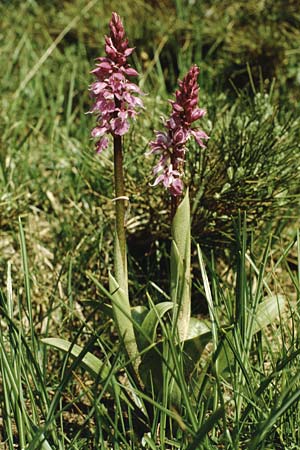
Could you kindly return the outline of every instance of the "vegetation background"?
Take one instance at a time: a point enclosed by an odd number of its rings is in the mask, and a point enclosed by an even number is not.
[[[194,62],[200,66],[200,105],[208,110],[202,127],[211,137],[206,151],[191,147],[187,164],[187,180],[190,186],[192,207],[192,235],[209,259],[213,251],[216,263],[216,283],[221,276],[229,291],[234,288],[237,236],[234,224],[240,213],[246,213],[248,236],[246,243],[260,262],[268,239],[269,266],[278,269],[271,285],[298,305],[299,285],[297,234],[300,186],[300,126],[299,122],[300,74],[300,5],[298,0],[172,0],[130,1],[82,0],[66,1],[3,0],[1,4],[0,57],[1,98],[0,121],[0,263],[2,320],[1,343],[3,352],[24,351],[25,341],[40,365],[39,386],[22,392],[23,410],[28,409],[29,420],[16,417],[16,400],[8,400],[6,388],[12,384],[5,361],[1,359],[0,397],[3,419],[0,432],[4,448],[28,443],[49,412],[49,404],[61,380],[65,380],[66,390],[57,401],[54,414],[59,431],[52,438],[54,448],[103,448],[99,445],[126,446],[127,438],[121,443],[108,444],[111,425],[108,420],[104,435],[97,433],[98,447],[95,443],[92,394],[82,392],[85,381],[89,387],[90,379],[77,369],[77,379],[64,378],[65,369],[59,353],[46,351],[38,339],[46,335],[56,335],[71,340],[80,334],[81,345],[96,333],[103,333],[102,349],[96,345],[92,352],[118,354],[119,349],[112,323],[105,314],[105,297],[93,277],[106,286],[108,270],[112,267],[113,195],[111,150],[96,156],[90,136],[93,119],[87,112],[92,104],[87,91],[96,57],[104,54],[103,37],[107,32],[112,10],[123,18],[130,44],[137,48],[131,62],[141,74],[139,84],[146,93],[144,110],[125,139],[126,183],[131,206],[128,216],[128,235],[130,287],[133,304],[146,304],[146,294],[154,282],[164,290],[168,289],[168,254],[169,250],[168,199],[162,189],[150,187],[153,160],[144,156],[149,142],[169,111],[167,99],[172,97],[177,82]],[[293,404],[293,414],[288,426],[284,416],[271,424],[267,445],[276,438],[276,448],[298,448],[298,404]],[[194,314],[205,314],[207,310],[205,294],[198,286],[199,264],[194,250]],[[297,349],[298,341],[293,327],[280,331],[287,357]],[[24,386],[29,369],[22,360],[12,358],[10,367],[14,369],[21,390]],[[34,399],[42,385],[46,403],[33,408]],[[231,446],[219,431],[214,434],[215,445]],[[283,356],[275,351],[273,366],[277,367]],[[157,448],[176,448],[175,439],[172,444],[155,444]],[[288,368],[291,378],[298,363],[292,358],[294,366]],[[246,432],[243,445],[248,445],[249,437]],[[280,401],[285,397],[283,391],[278,390]],[[135,440],[131,448],[139,448]],[[288,376],[279,382],[288,383]]]

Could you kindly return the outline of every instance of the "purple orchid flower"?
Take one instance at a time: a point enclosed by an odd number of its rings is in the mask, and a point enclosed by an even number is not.
[[[179,80],[179,88],[175,93],[175,100],[170,100],[172,107],[172,112],[170,117],[165,124],[166,131],[160,131],[156,132],[156,139],[150,142],[150,152],[147,154],[157,154],[161,156],[153,171],[154,175],[157,175],[153,185],[161,183],[168,189],[171,195],[176,197],[182,195],[184,186],[182,179],[185,156],[187,149],[186,145],[191,136],[192,136],[200,147],[205,148],[204,140],[210,139],[208,135],[198,127],[192,128],[193,123],[204,116],[206,111],[198,107],[199,87],[197,81],[199,73],[199,68],[194,64],[181,82]]]
[[[107,134],[115,136],[122,136],[129,131],[129,119],[134,119],[138,112],[138,108],[143,108],[143,101],[136,95],[141,95],[142,93],[138,86],[128,80],[128,77],[137,76],[138,72],[129,65],[127,61],[128,55],[129,57],[135,48],[128,48],[128,39],[125,38],[125,33],[123,25],[119,15],[114,12],[109,25],[110,29],[110,36],[105,36],[105,47],[106,57],[98,57],[96,67],[92,72],[98,79],[90,87],[91,94],[95,98],[95,102],[90,112],[96,114],[97,118],[97,126],[93,129],[91,134],[93,138],[99,138],[96,144],[97,151],[100,152],[108,146],[109,141]]]

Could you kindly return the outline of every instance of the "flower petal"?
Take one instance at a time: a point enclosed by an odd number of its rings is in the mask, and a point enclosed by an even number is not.
[[[109,141],[107,137],[103,137],[97,142],[96,147],[96,151],[99,153],[101,153],[103,149],[107,148],[108,144]]]
[[[95,138],[96,137],[100,137],[104,135],[107,131],[107,128],[103,126],[104,127],[96,127],[92,130],[91,135],[91,136]]]

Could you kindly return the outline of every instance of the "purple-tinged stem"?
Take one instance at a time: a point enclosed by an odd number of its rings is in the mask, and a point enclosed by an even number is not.
[[[171,224],[176,213],[178,206],[180,202],[180,197],[178,196],[172,196],[171,199]]]
[[[175,215],[179,204],[180,204],[181,196],[182,195],[171,195],[171,224]],[[176,164],[176,158],[174,154],[172,154],[171,157],[171,161],[172,167],[177,168],[178,164]]]
[[[125,221],[125,198],[124,200],[125,192],[124,184],[123,165],[123,159],[122,140],[122,136],[114,135],[114,173],[115,189],[115,193],[116,201],[115,199],[116,221],[116,232],[118,237],[122,259],[124,269],[126,266],[126,244]]]

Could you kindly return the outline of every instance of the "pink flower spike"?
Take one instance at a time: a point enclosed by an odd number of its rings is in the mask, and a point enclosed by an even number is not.
[[[110,30],[110,35],[105,37],[105,50],[106,56],[97,58],[96,68],[90,72],[96,77],[96,81],[90,86],[91,95],[95,98],[95,102],[90,112],[97,114],[97,125],[92,131],[92,137],[101,139],[96,144],[97,151],[100,152],[108,146],[108,138],[103,136],[109,134],[116,136],[121,136],[127,133],[130,125],[128,119],[134,118],[140,111],[143,107],[143,101],[137,96],[143,94],[137,85],[129,80],[128,77],[137,76],[138,72],[130,66],[126,59],[134,52],[134,47],[129,47],[124,28],[121,19],[117,13],[113,12],[109,26]]]
[[[205,115],[206,111],[198,107],[199,87],[197,81],[199,73],[199,68],[194,64],[181,82],[179,80],[179,89],[176,90],[175,95],[176,100],[170,100],[172,107],[171,115],[165,123],[165,127],[166,131],[160,132],[156,132],[156,138],[149,143],[150,149],[149,154],[156,154],[160,155],[160,160],[153,170],[154,175],[160,172],[152,186],[162,183],[172,196],[178,196],[182,195],[183,189],[183,183],[182,178],[184,174],[184,161],[187,148],[187,144],[191,136],[193,136],[198,145],[203,148],[205,147],[203,140],[209,139],[208,135],[203,131],[197,127],[193,128],[192,124]]]

